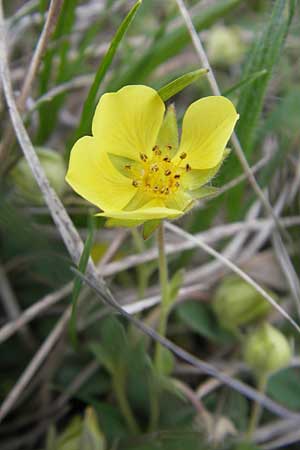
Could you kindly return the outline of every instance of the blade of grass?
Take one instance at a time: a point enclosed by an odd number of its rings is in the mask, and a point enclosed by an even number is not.
[[[156,40],[152,46],[133,64],[127,69],[116,76],[109,84],[109,89],[114,90],[118,89],[122,85],[144,81],[154,69],[167,60],[176,55],[188,45],[190,39],[185,26],[183,25],[173,30],[163,34],[161,38]],[[243,0],[219,0],[217,3],[204,9],[198,14],[193,17],[196,30],[199,31],[207,28],[225,15],[238,5]]]
[[[118,47],[142,3],[142,0],[138,0],[129,12],[121,24],[112,40],[109,48],[106,54],[100,64],[97,71],[83,107],[83,109],[76,135],[76,139],[89,132],[92,117],[94,113],[94,109],[100,85],[106,74],[111,64]]]
[[[230,88],[223,92],[222,95],[227,96],[228,96],[234,92],[242,87],[250,85],[252,83],[259,78],[262,77],[268,73],[269,72],[265,69],[253,73],[247,77],[243,79]]]
[[[206,69],[198,69],[200,70],[193,71],[185,74],[167,84],[158,90],[158,92],[163,101],[165,102],[191,84],[198,80],[202,76],[206,74],[208,70]]]
[[[73,289],[72,294],[72,309],[71,316],[69,324],[69,332],[72,344],[76,348],[78,344],[76,329],[77,315],[77,308],[78,300],[82,285],[82,280],[76,277],[74,281]],[[84,274],[86,270],[90,255],[93,242],[94,235],[95,223],[93,217],[89,217],[88,222],[88,234],[84,246],[83,250],[78,266],[79,271]]]
[[[275,0],[270,20],[262,36],[257,39],[254,44],[247,59],[247,63],[244,70],[243,78],[247,77],[256,72],[266,69],[267,73],[266,76],[257,78],[251,85],[245,85],[241,91],[237,108],[240,115],[240,119],[237,125],[237,133],[246,154],[249,157],[253,149],[254,136],[263,106],[263,103],[270,80],[275,66],[278,61],[295,9],[295,4],[294,0],[289,1],[285,0]]]

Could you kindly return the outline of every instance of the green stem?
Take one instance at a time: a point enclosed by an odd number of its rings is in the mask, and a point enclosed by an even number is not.
[[[262,408],[260,403],[256,401],[255,401],[253,405],[248,427],[247,435],[247,439],[251,442],[253,434],[259,422],[262,411]],[[261,374],[258,379],[258,383],[257,388],[259,392],[259,393],[264,394],[268,379],[268,374]]]
[[[138,425],[135,419],[129,403],[126,395],[123,374],[121,370],[118,370],[113,376],[113,383],[114,391],[116,395],[119,405],[122,414],[127,423],[128,427],[133,434],[138,434],[140,430]]]
[[[147,268],[145,264],[140,264],[137,268],[138,279],[138,283],[139,299],[143,299],[145,292],[147,286],[148,278]],[[134,228],[132,230],[132,235],[135,246],[138,252],[141,254],[145,251],[145,247],[144,242],[139,232]]]
[[[162,221],[158,228],[157,232],[157,236],[159,255],[159,273],[161,292],[161,307],[158,331],[160,335],[165,336],[166,334],[167,323],[168,313],[169,294],[168,277],[168,270],[166,256],[165,252],[164,235],[164,225]],[[161,373],[163,368],[162,353],[162,347],[157,341],[156,345],[155,358],[155,365],[157,370]]]

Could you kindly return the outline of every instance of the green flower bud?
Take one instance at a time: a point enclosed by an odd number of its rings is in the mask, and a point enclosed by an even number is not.
[[[225,279],[218,289],[213,300],[213,309],[218,318],[219,322],[227,329],[234,329],[239,326],[245,325],[266,316],[271,311],[272,307],[264,298],[261,294],[257,292],[254,288],[239,277],[232,276]]]
[[[244,360],[252,369],[257,375],[269,374],[287,366],[292,356],[292,352],[289,343],[284,334],[268,323],[264,323],[248,336],[246,339],[244,350]]]
[[[245,46],[241,40],[240,31],[235,27],[216,26],[211,29],[208,35],[207,42],[207,50],[208,56],[213,65],[228,66],[238,63],[242,58],[245,52]]]
[[[51,185],[58,195],[61,196],[65,191],[67,187],[65,181],[66,165],[62,156],[58,153],[52,150],[44,148],[37,148],[36,152],[42,166]],[[43,204],[44,202],[43,197],[32,173],[27,163],[26,159],[23,156],[18,162],[12,172],[12,178],[19,194],[27,200],[36,204]]]

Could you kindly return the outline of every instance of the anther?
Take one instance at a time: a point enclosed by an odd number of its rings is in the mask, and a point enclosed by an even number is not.
[[[127,170],[131,170],[131,165],[127,164],[123,167]]]
[[[188,155],[184,152],[180,154],[180,159],[182,159],[182,160],[186,158],[187,156]]]
[[[156,192],[158,192],[159,188],[157,185],[153,187],[153,191]]]
[[[175,174],[174,177],[175,179],[179,179],[180,178],[180,174]]]
[[[134,187],[138,187],[138,183],[135,179],[134,181],[133,179],[132,184]]]
[[[163,187],[160,189],[160,193],[163,194],[165,191],[165,187]]]
[[[185,166],[186,172],[188,172],[192,170],[190,165],[188,164],[186,164],[186,168]]]
[[[169,194],[169,190],[168,186],[165,190],[165,195],[168,195]]]
[[[152,172],[156,172],[160,169],[159,168],[157,164],[152,164],[150,168],[150,169]]]
[[[153,152],[157,151],[159,148],[156,144],[152,149]]]
[[[180,187],[180,183],[178,182],[176,182],[175,185],[175,187],[178,187],[176,188]]]
[[[169,157],[165,157],[164,156],[163,161],[167,162],[171,162],[170,158]]]
[[[146,162],[148,158],[146,154],[142,153],[140,153],[140,159],[145,162]]]
[[[168,169],[166,171],[165,169],[164,175],[167,176],[171,175],[171,171],[172,170]]]
[[[172,146],[170,145],[166,145],[167,149],[170,150],[172,149]]]

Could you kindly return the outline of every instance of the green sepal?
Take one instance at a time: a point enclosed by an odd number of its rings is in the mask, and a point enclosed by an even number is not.
[[[145,222],[143,228],[143,239],[146,240],[152,235],[159,225],[161,223],[161,219],[154,219]]]
[[[219,189],[215,187],[209,186],[203,186],[205,187],[201,187],[198,189],[191,191],[190,194],[193,198],[198,200],[205,197],[216,194],[217,193]]]
[[[131,228],[136,227],[142,224],[143,222],[144,221],[134,220],[129,220],[112,218],[108,218],[105,223],[105,226],[109,228],[118,227],[126,227]]]
[[[207,73],[209,69],[198,69],[198,70],[187,73],[172,81],[158,90],[160,96],[164,102],[168,100],[176,94],[180,92],[188,86],[199,79],[199,78]]]
[[[225,148],[221,162],[214,167],[207,169],[193,169],[189,172],[184,174],[182,181],[184,189],[191,191],[198,190],[202,186],[206,184],[216,175],[224,161],[230,153],[232,149]]]
[[[169,150],[170,158],[174,156],[178,148],[179,142],[177,121],[175,108],[174,104],[168,105],[168,107],[161,127],[158,136],[156,143],[162,151],[168,146],[171,146],[171,149]]]
[[[129,169],[125,167],[129,165],[132,169],[140,166],[140,162],[121,156],[110,153],[107,153],[108,156],[113,166],[124,176],[132,179],[133,177],[133,172]]]

